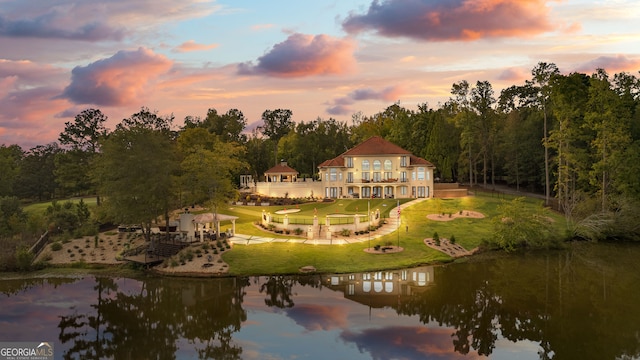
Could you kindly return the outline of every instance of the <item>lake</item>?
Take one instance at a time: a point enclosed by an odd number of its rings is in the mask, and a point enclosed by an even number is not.
[[[74,277],[18,278],[0,280],[0,341],[48,342],[53,345],[55,358],[146,359],[534,359],[640,359],[640,246],[604,244],[573,244],[568,250],[519,254],[481,254],[459,263],[386,271],[352,274],[203,279],[144,276],[137,278],[122,278],[88,275]]]

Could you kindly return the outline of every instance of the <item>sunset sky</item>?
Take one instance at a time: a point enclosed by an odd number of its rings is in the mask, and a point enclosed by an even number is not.
[[[294,122],[333,118],[350,123],[352,114],[359,111],[370,116],[397,102],[412,111],[426,101],[432,108],[447,100],[453,82],[489,80],[498,96],[503,87],[523,83],[538,62],[554,62],[564,74],[576,71],[590,74],[600,67],[612,74],[623,71],[637,75],[640,68],[640,3],[636,0],[554,0],[353,0],[349,1],[149,0],[84,0],[0,0],[0,144],[17,144],[26,149],[56,141],[65,124],[83,110],[96,107],[109,117],[108,129],[146,106],[160,115],[174,114],[176,127],[182,125],[185,115],[204,117],[210,107],[223,113],[232,108],[242,110],[252,128],[260,123],[263,110],[281,108],[292,109]]]

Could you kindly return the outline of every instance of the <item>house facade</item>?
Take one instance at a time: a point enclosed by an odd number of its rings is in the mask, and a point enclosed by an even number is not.
[[[291,168],[284,162],[266,171],[264,176],[268,181],[256,183],[255,192],[272,197],[314,197],[337,198],[429,198],[434,196],[434,165],[426,160],[412,154],[408,151],[378,136],[374,136],[334,158],[325,161],[318,166],[319,170],[320,180],[315,182],[310,179],[297,179],[297,171]]]
[[[346,197],[361,198],[428,198],[434,195],[433,189],[434,185],[433,174],[435,168],[433,164],[378,136],[374,136],[334,158],[319,164],[319,170],[324,198],[342,198]]]

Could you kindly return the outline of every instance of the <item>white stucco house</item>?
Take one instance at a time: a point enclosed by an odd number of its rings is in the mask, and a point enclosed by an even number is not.
[[[312,181],[306,178],[304,182],[297,178],[297,171],[291,168],[284,162],[266,171],[264,176],[268,181],[257,183],[256,192],[263,195],[275,197],[310,197],[343,198],[347,197],[360,198],[382,197],[389,198],[428,198],[434,196],[434,165],[428,161],[412,154],[408,151],[378,136],[374,136],[334,158],[325,161],[319,165],[320,181]]]
[[[412,154],[408,151],[378,136],[370,138],[333,159],[327,160],[319,165],[319,169],[325,197],[335,198],[346,197],[357,197],[368,198],[372,197],[387,198],[422,198],[433,197],[433,177],[434,165],[426,160]]]

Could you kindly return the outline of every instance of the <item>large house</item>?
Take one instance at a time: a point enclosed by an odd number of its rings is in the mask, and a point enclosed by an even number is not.
[[[297,172],[288,166],[284,162],[265,172],[266,182],[257,183],[256,192],[264,195],[276,197],[306,197],[310,196],[332,198],[358,197],[365,198],[377,197],[396,198],[425,198],[434,196],[433,164],[378,136],[374,136],[334,158],[323,162],[319,166],[320,181],[301,180],[296,178]]]
[[[434,165],[426,160],[412,154],[408,151],[378,136],[370,138],[333,159],[328,160],[318,165],[325,197],[333,198],[348,197],[357,197],[368,198],[372,197],[399,198],[418,198],[433,197],[433,177]]]

